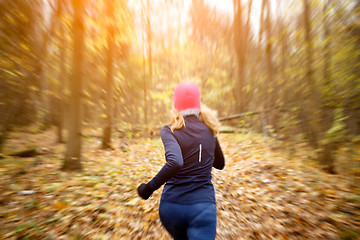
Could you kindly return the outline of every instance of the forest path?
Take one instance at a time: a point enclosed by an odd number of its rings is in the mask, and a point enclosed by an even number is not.
[[[157,190],[146,202],[137,196],[136,188],[140,183],[149,181],[164,164],[164,152],[160,138],[145,138],[119,139],[114,141],[115,151],[98,150],[99,142],[97,138],[84,138],[83,163],[84,171],[77,173],[59,171],[65,145],[53,144],[55,138],[50,134],[32,134],[15,133],[7,145],[15,148],[27,145],[31,142],[47,147],[44,155],[38,156],[39,164],[24,172],[18,171],[27,163],[35,159],[2,159],[0,167],[0,239],[170,239],[168,234],[161,225],[158,215],[158,205],[162,189]],[[356,239],[359,235],[360,203],[359,196],[353,193],[347,181],[336,175],[329,175],[318,170],[306,159],[308,149],[299,145],[289,161],[289,152],[283,148],[282,143],[267,139],[255,134],[224,134],[219,137],[226,159],[225,170],[213,170],[213,180],[217,200],[218,218],[217,239]],[[23,192],[24,190],[31,190],[35,192]]]

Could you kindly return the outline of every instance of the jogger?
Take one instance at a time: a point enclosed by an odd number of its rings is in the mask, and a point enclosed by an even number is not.
[[[220,145],[216,136],[219,132],[220,124],[214,112],[205,106],[200,104],[200,89],[195,83],[185,82],[177,86],[174,93],[174,108],[171,124],[163,127],[160,133],[165,150],[166,163],[156,176],[148,184],[142,183],[138,188],[138,193],[144,199],[148,199],[152,193],[166,183],[161,198],[159,210],[160,218],[164,226],[174,239],[207,240],[215,239],[216,231],[216,204],[214,189],[211,179],[211,174],[212,168],[223,169],[225,164],[224,157]]]

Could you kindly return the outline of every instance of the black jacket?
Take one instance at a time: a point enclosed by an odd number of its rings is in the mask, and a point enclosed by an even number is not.
[[[212,167],[219,169],[223,169],[225,164],[223,154],[217,138],[213,134],[211,130],[200,120],[195,115],[185,116],[185,126],[173,132],[170,130],[170,126],[164,126],[161,130],[160,134],[165,148],[166,163],[156,176],[150,181],[148,185],[153,192],[162,186],[166,181],[161,200],[175,203],[186,204],[191,204],[201,202],[215,202],[214,188],[211,182],[211,176]]]

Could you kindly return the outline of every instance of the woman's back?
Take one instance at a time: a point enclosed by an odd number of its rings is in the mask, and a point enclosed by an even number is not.
[[[162,136],[165,134],[173,134],[180,147],[183,159],[183,167],[166,183],[162,197],[162,200],[172,202],[190,203],[205,202],[215,202],[213,186],[211,182],[211,171],[213,166],[215,153],[216,139],[212,131],[200,120],[195,115],[191,115],[184,118],[186,126],[176,130],[172,133],[169,127],[165,126],[162,130]]]

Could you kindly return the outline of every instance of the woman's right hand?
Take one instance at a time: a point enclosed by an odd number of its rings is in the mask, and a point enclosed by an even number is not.
[[[137,189],[139,196],[145,200],[147,200],[151,195],[153,193],[150,188],[148,184],[142,183],[142,185],[141,183]]]

